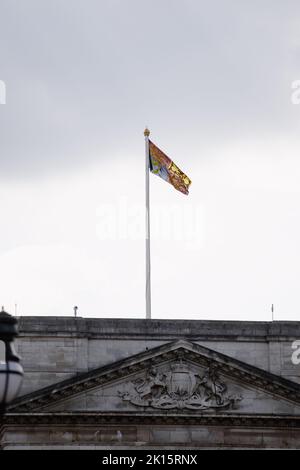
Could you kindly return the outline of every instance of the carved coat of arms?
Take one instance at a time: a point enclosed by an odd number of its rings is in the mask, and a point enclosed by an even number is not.
[[[192,409],[201,410],[233,407],[243,397],[228,394],[226,384],[221,380],[217,370],[213,367],[208,368],[202,376],[190,370],[187,364],[180,362],[171,366],[171,370],[165,373],[160,373],[154,366],[149,370],[144,379],[141,378],[131,383],[131,390],[120,395],[123,399],[137,406],[143,406],[164,409]]]

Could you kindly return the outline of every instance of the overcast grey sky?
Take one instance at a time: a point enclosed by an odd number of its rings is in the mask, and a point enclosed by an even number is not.
[[[72,315],[75,304],[82,316],[144,317],[144,145],[143,130],[146,123],[150,127],[152,140],[167,153],[193,181],[187,198],[158,178],[150,174],[153,236],[152,247],[152,288],[153,318],[271,319],[270,303],[275,303],[275,319],[300,319],[300,107],[291,103],[292,82],[300,79],[300,2],[295,0],[46,0],[2,0],[0,7],[0,79],[6,83],[6,104],[0,104],[0,302],[13,314],[16,304],[21,315]]]

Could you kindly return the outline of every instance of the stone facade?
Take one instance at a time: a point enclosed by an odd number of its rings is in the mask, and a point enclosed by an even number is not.
[[[145,449],[154,448],[300,448],[300,364],[292,360],[292,354],[297,354],[297,342],[300,338],[300,322],[225,322],[221,321],[88,319],[60,317],[21,317],[19,321],[20,336],[17,341],[17,349],[22,358],[25,376],[21,393],[9,410],[1,425],[0,437],[2,449],[42,448],[141,448]]]

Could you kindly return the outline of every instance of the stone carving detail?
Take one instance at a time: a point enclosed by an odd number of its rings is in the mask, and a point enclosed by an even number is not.
[[[243,400],[241,396],[227,394],[227,386],[220,378],[216,367],[209,367],[202,376],[191,371],[186,363],[181,361],[171,366],[171,370],[166,373],[160,373],[155,367],[151,367],[144,379],[139,379],[131,383],[133,389],[129,392],[119,394],[123,399],[137,406],[145,406],[162,409],[187,409],[200,410],[226,408],[232,408],[238,401]]]

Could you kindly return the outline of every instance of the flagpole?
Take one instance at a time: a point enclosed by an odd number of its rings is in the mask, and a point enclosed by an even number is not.
[[[149,186],[149,139],[150,131],[146,128],[144,132],[145,140],[145,191],[146,213],[146,242],[145,246],[146,250],[146,319],[151,319],[151,274],[150,251],[150,209]]]

